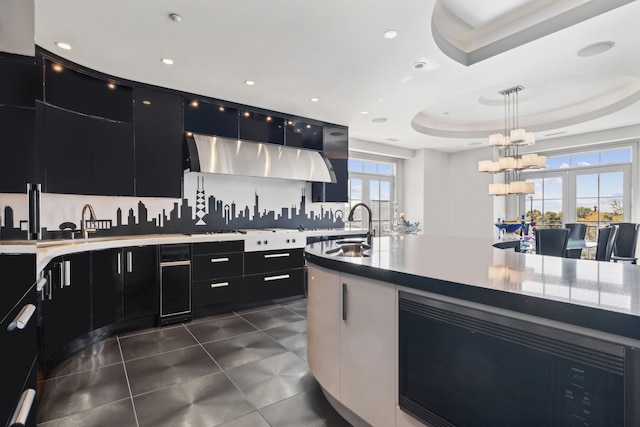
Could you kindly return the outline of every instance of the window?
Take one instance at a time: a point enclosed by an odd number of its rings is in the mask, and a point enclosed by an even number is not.
[[[522,173],[528,182],[535,182],[535,194],[523,198],[524,210],[528,221],[533,216],[537,228],[561,227],[566,223],[579,222],[587,224],[587,240],[596,240],[598,229],[613,222],[628,221],[630,214],[627,209],[631,196],[631,165],[632,153],[631,146],[613,149],[587,152],[576,152],[547,158],[547,169],[540,171],[530,171]]]
[[[376,236],[384,235],[391,230],[391,226],[393,211],[392,206],[395,199],[395,178],[397,166],[395,162],[391,161],[374,160],[351,158],[349,162],[349,202],[348,211],[358,203],[365,203],[372,209],[372,223]],[[354,220],[350,226],[357,228],[368,228],[368,219],[366,209],[358,208],[354,213]]]

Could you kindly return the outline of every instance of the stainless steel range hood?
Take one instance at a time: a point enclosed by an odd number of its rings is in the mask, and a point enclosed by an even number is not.
[[[240,175],[320,182],[336,182],[336,177],[330,162],[322,153],[317,151],[266,143],[258,143],[217,137],[205,135],[194,134],[186,138],[189,157],[189,164],[191,172],[197,172]]]

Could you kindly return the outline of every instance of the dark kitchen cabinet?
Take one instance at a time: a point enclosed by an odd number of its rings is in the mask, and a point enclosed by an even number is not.
[[[121,123],[98,118],[91,118],[90,122],[91,178],[91,190],[90,194],[120,196],[134,196],[134,135],[133,126],[129,123]]]
[[[44,125],[39,136],[39,146],[45,153],[42,159],[44,163],[45,191],[52,193],[109,195],[130,196],[134,195],[134,139],[133,126],[128,123],[116,122],[70,112],[44,104]]]
[[[168,197],[177,198],[181,197],[182,171],[182,144],[184,133],[183,122],[182,97],[174,94],[158,90],[141,87],[135,87],[135,195],[141,197]]]
[[[75,70],[60,63],[44,58],[44,102],[48,104],[53,105],[72,111],[92,116],[100,117],[116,121],[132,123],[133,119],[133,90],[130,86],[122,85],[111,79],[95,77]]]
[[[245,253],[245,268],[244,301],[248,303],[290,297],[304,294],[305,282],[303,249],[288,249],[286,250],[279,250],[252,252]]]
[[[227,242],[211,242],[192,244],[192,309],[195,315],[203,315],[213,311],[217,305],[241,302],[243,295],[243,283],[244,260],[243,255],[244,241],[231,241]]]
[[[348,202],[348,182],[349,178],[348,169],[348,127],[325,125],[323,129],[323,152],[329,161],[336,177],[336,183],[328,183],[316,182],[312,183],[312,202]]]
[[[285,143],[287,146],[311,149],[319,151],[322,151],[323,147],[323,127],[306,121],[293,119],[288,119],[286,122],[286,130]]]
[[[31,108],[25,108],[5,106],[0,106],[0,149],[2,153],[0,160],[0,192],[13,193],[25,193],[27,182],[35,183],[35,141],[34,137],[35,121],[35,110]]]
[[[35,59],[30,57],[0,53],[0,79],[3,83],[0,87],[0,106],[13,106],[33,108],[34,106],[36,82],[35,65]]]
[[[202,102],[191,99],[184,99],[184,130],[188,132],[237,139],[239,135],[238,130],[239,117],[237,109],[223,104]]]
[[[34,276],[36,260],[35,254],[19,254],[15,255],[1,254],[0,259],[0,269],[3,273],[0,303],[0,344],[2,350],[2,364],[0,364],[0,376],[3,382],[3,397],[0,404],[0,418],[5,426],[17,407],[21,405],[23,397],[27,398],[31,394],[35,395],[36,384],[35,367],[37,351],[37,314],[34,310],[37,303]],[[27,426],[35,426],[35,405],[34,403],[28,417]],[[25,322],[22,327],[18,327],[16,321],[19,314],[28,314],[30,311],[32,316],[20,317]]]
[[[90,252],[85,252],[56,258],[50,262],[44,271],[48,282],[42,295],[41,314],[41,348],[44,363],[61,358],[68,351],[69,345],[73,340],[91,332],[91,283]]]
[[[158,309],[157,271],[158,267],[156,246],[144,246],[113,249],[92,252],[92,282],[93,295],[92,300],[93,322],[92,328],[96,329],[122,321],[148,316],[157,316]]]
[[[263,142],[275,144],[284,145],[285,123],[284,118],[273,115],[262,114],[248,110],[240,111],[239,118],[239,139],[256,142]]]
[[[50,106],[44,106],[44,126],[42,132],[42,137],[38,142],[38,149],[43,150],[45,184],[43,191],[51,193],[84,194],[91,194],[91,141],[90,137],[91,127],[91,121],[89,117]]]

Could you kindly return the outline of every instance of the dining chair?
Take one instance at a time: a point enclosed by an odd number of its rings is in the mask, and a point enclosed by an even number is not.
[[[640,224],[635,223],[619,222],[620,223],[612,223],[618,226],[618,233],[611,258],[614,262],[621,261],[631,261],[632,264],[637,264],[637,258],[635,254]]]
[[[584,240],[586,233],[587,228],[585,223],[568,223],[563,226],[569,229],[569,239]],[[566,251],[565,257],[570,258],[578,259],[581,257],[582,249],[570,249]]]
[[[599,229],[598,233],[597,246],[595,258],[596,261],[607,261],[607,262],[611,260],[612,254],[619,228],[617,225],[610,225]]]
[[[569,229],[565,228],[558,228],[556,229],[536,229],[535,236],[536,254],[564,257],[565,255],[569,232]]]

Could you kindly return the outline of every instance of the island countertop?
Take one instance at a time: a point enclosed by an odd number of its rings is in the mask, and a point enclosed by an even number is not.
[[[493,239],[422,235],[405,235],[374,238],[368,257],[348,257],[325,253],[339,247],[339,243],[332,241],[314,243],[305,247],[305,256],[309,262],[335,270],[407,287],[466,300],[636,339],[640,339],[640,266],[624,263],[602,262],[527,254],[492,248]]]

